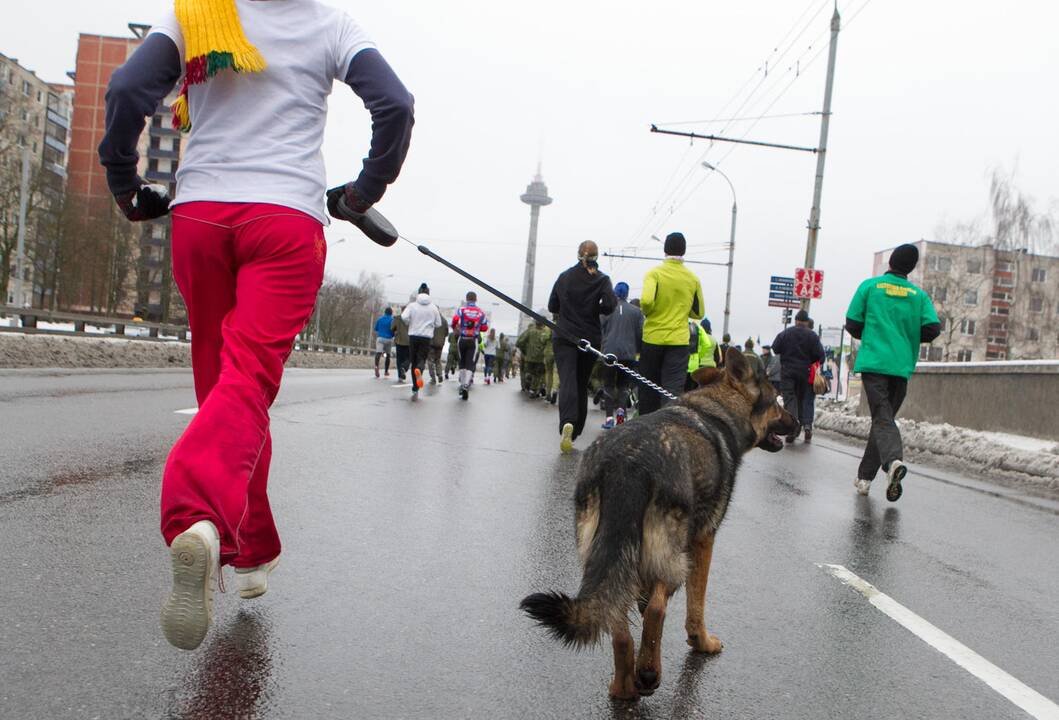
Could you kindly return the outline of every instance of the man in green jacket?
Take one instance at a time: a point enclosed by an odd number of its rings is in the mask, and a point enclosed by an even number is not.
[[[670,233],[664,242],[666,260],[646,273],[640,306],[645,316],[640,364],[640,372],[648,379],[675,395],[679,395],[684,389],[690,352],[689,318],[695,320],[703,317],[705,309],[701,285],[697,277],[683,265],[683,257],[686,251],[686,241],[682,233]],[[639,414],[644,415],[659,409],[663,403],[663,396],[644,386],[639,392]]]
[[[932,302],[927,293],[909,281],[908,276],[918,263],[919,251],[915,245],[904,244],[894,250],[889,261],[889,270],[884,275],[866,280],[858,288],[847,311],[846,326],[852,337],[862,340],[853,372],[860,373],[872,418],[871,429],[855,483],[858,494],[867,495],[872,481],[881,466],[887,474],[889,484],[886,495],[892,503],[902,495],[902,481],[907,473],[903,458],[902,438],[894,419],[907,392],[907,382],[917,364],[920,344],[932,342],[940,333],[940,323]]]

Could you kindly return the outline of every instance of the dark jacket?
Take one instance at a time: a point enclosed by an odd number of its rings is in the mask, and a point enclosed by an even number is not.
[[[772,343],[772,352],[780,356],[781,367],[784,372],[794,369],[807,371],[810,365],[815,362],[824,362],[825,358],[824,350],[818,335],[807,327],[795,325],[781,332]]]
[[[614,311],[617,305],[610,278],[600,271],[592,275],[579,263],[560,274],[553,287],[548,304],[548,311],[558,315],[558,325],[562,333],[556,335],[557,341],[574,342],[563,336],[589,340],[596,349],[600,347],[602,338],[600,317]]]
[[[644,317],[640,309],[624,300],[619,300],[616,308],[613,312],[602,319],[603,345],[602,350],[606,353],[615,355],[619,360],[635,360],[641,351]]]

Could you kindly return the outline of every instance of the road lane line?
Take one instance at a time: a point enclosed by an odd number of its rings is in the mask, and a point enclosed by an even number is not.
[[[1059,720],[1059,706],[995,665],[932,624],[841,565],[816,563],[819,567],[866,597],[872,605],[986,684],[1014,704],[1038,720]]]
[[[191,408],[179,410],[175,411],[174,414],[186,415],[190,415],[192,416],[197,414],[199,408]]]
[[[407,383],[405,384],[395,384],[391,386],[394,389],[399,389],[412,387],[412,383]]]

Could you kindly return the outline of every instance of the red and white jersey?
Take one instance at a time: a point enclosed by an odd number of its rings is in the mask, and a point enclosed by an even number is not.
[[[475,305],[471,304],[460,308],[454,316],[451,324],[454,331],[456,331],[460,337],[467,338],[473,338],[489,329],[485,312]]]

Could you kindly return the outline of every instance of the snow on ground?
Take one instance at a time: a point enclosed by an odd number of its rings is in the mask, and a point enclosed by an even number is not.
[[[949,425],[898,419],[905,447],[917,451],[955,458],[971,464],[980,471],[1000,470],[1030,476],[1036,481],[1054,490],[1059,490],[1059,443],[1001,433],[983,432]],[[871,422],[870,418],[855,415],[855,402],[820,404],[816,414],[815,427],[862,439],[867,438]]]
[[[13,333],[0,333],[0,368],[169,368],[190,367],[190,344],[176,341],[156,341],[129,339],[114,337],[73,337],[49,335],[25,335]],[[292,353],[286,367],[315,368],[371,368],[374,357],[297,351]]]

